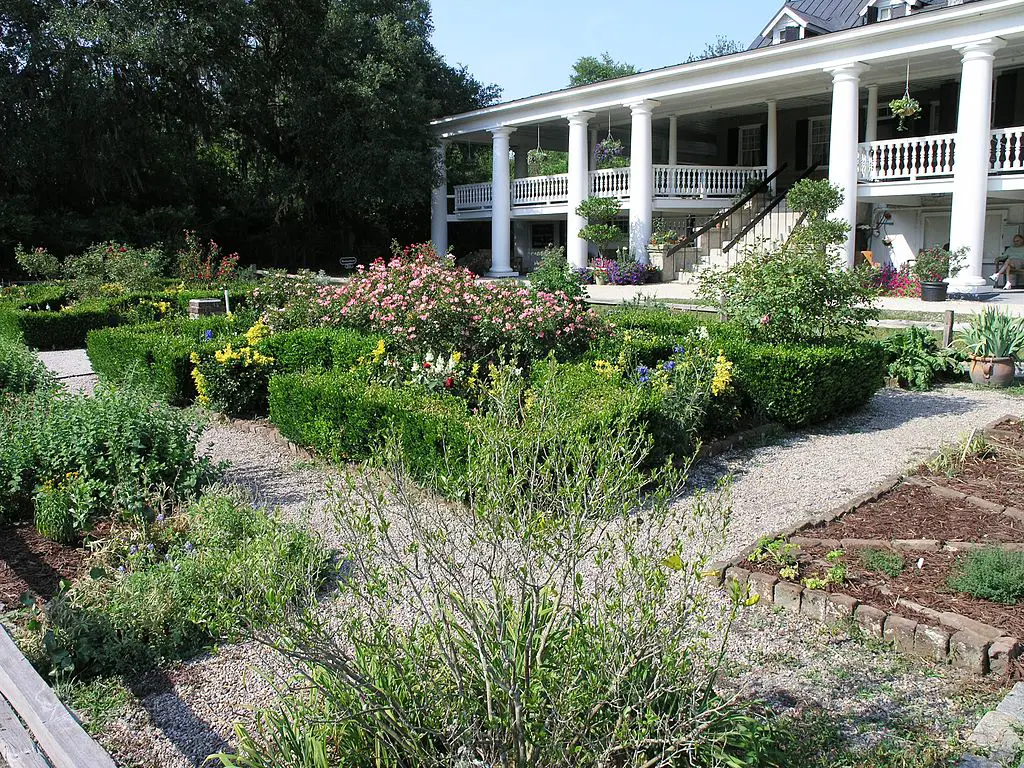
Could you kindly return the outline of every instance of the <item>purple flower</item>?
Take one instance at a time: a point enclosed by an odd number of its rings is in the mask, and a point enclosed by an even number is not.
[[[129,552],[132,556],[138,552],[138,548],[136,545],[132,545],[129,550]]]
[[[156,517],[156,522],[163,522],[165,518],[165,516],[163,513],[159,513]]]
[[[184,546],[185,551],[188,552],[192,552],[194,548],[192,543],[190,542],[186,542]]]
[[[147,550],[151,552],[155,549],[154,544],[151,543],[147,545]]]
[[[650,369],[646,366],[642,365],[637,367],[637,371],[638,377],[641,384],[647,384],[650,378]]]
[[[674,353],[677,354],[682,354],[685,350],[685,348],[681,345],[675,345],[673,349]]]
[[[213,339],[213,331],[209,329],[205,331],[204,335],[205,341],[209,341]]]
[[[122,565],[117,567],[119,568],[117,569],[119,573],[124,574],[125,572],[125,567]]]
[[[673,371],[676,365],[675,361],[668,361],[663,364],[663,369],[669,372]]]

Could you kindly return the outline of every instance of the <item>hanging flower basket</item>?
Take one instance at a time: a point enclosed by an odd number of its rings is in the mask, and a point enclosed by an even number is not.
[[[628,161],[624,156],[625,149],[622,142],[609,136],[598,143],[595,149],[595,158],[599,168],[620,167]]]
[[[906,121],[915,119],[921,113],[921,104],[907,93],[902,97],[891,101],[889,105],[893,116],[899,118],[897,129],[901,131],[906,130]]]

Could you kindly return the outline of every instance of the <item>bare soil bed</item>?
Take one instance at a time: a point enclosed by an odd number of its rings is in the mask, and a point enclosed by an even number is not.
[[[0,604],[8,609],[18,606],[20,596],[27,591],[45,600],[57,593],[61,579],[72,580],[78,573],[89,555],[88,551],[80,547],[68,547],[42,537],[31,524],[0,527]]]

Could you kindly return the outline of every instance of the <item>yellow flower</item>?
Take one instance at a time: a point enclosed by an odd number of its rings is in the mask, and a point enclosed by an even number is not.
[[[384,356],[386,352],[386,347],[385,342],[381,337],[378,341],[372,353],[372,358],[374,363],[379,362]]]
[[[209,394],[208,382],[198,368],[193,368],[192,377],[195,383],[198,395],[197,399],[197,403],[204,407],[210,407],[211,401]]]
[[[451,354],[450,360],[453,365],[456,365],[460,363],[462,358],[462,352],[456,351]]]
[[[270,335],[270,329],[260,320],[255,323],[245,334],[246,340],[249,346],[254,346]]]
[[[723,393],[728,387],[731,381],[733,365],[724,355],[724,351],[720,350],[714,366],[714,376],[711,385],[711,393],[716,396]]]
[[[222,365],[226,365],[239,358],[240,354],[233,350],[231,345],[229,342],[224,349],[215,352],[215,358],[216,362]]]
[[[611,377],[614,373],[616,369],[611,363],[603,359],[599,359],[594,362],[595,371],[601,375],[607,377]]]

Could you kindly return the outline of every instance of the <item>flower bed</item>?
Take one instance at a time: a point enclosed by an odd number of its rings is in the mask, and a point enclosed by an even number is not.
[[[1015,418],[990,426],[981,439],[974,437],[964,446],[943,450],[904,481],[897,477],[825,516],[775,536],[766,537],[735,560],[715,569],[716,577],[745,584],[764,601],[824,620],[853,620],[866,633],[913,654],[981,673],[1021,676],[1024,670],[1016,660],[1024,651],[1024,510],[1005,503],[1021,499],[1014,487],[1024,481],[1024,465],[1020,462],[1024,425]],[[986,479],[997,477],[1002,481],[993,488]]]

